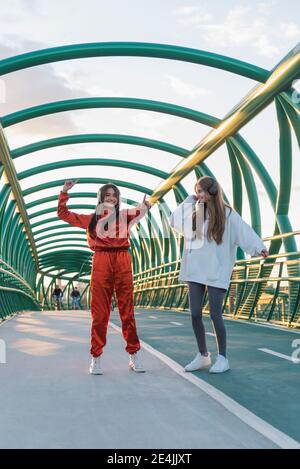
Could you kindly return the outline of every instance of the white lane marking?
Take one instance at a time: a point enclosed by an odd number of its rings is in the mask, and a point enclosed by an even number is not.
[[[144,341],[140,341],[143,348],[150,353],[155,356],[163,362],[179,375],[196,386],[220,404],[231,413],[239,419],[281,448],[286,449],[300,449],[300,443],[295,440],[271,425],[250,411],[216,388],[196,376],[185,371],[183,367],[169,357],[158,351],[145,342]],[[109,321],[110,326],[121,333],[122,333],[122,329]]]
[[[252,320],[250,321],[246,319],[236,319],[228,317],[227,317],[223,315],[223,319],[234,322],[260,327],[267,328],[283,332],[296,334],[300,334],[300,330],[293,330],[293,329],[278,325],[275,325],[267,324],[263,322],[255,322]],[[202,316],[206,318],[206,315]]]
[[[245,319],[241,319],[231,318],[223,315],[223,319],[227,321],[230,321],[248,325],[250,325],[258,327],[268,328],[283,332],[296,334],[300,335],[300,330],[295,330],[284,326],[267,324],[268,323],[262,322],[258,322],[250,321]],[[180,314],[190,317],[190,315],[189,311],[180,311]],[[204,313],[203,318],[209,319],[209,315]],[[172,312],[176,313],[178,311],[174,310],[170,310],[172,311],[167,310],[168,312]],[[160,313],[165,310],[161,309]],[[89,310],[84,310],[87,311],[91,311]],[[143,311],[147,311],[145,310],[140,310]]]
[[[157,316],[149,316],[149,318],[153,319],[157,319]]]
[[[215,337],[215,334],[210,332],[206,332],[206,336],[207,335]]]
[[[300,334],[300,330],[299,329],[297,330],[289,328],[284,326],[278,325],[272,325],[265,322],[255,322],[252,320],[250,321],[246,319],[239,319],[228,317],[224,315],[223,314],[223,319],[229,321],[245,324],[260,327],[273,329],[279,331],[285,332],[287,333]],[[189,311],[180,311],[180,315],[181,314],[191,317]],[[204,315],[203,313],[203,318],[209,319],[209,314],[205,313]],[[170,312],[178,312],[175,310],[170,310],[172,311],[167,310]]]
[[[170,321],[171,324],[179,326],[182,326],[183,324],[178,322],[172,321]]]
[[[264,348],[259,348],[258,350],[278,357],[292,362],[296,364],[299,363],[300,363],[300,359],[292,358],[294,357],[290,356],[274,351],[270,349]]]

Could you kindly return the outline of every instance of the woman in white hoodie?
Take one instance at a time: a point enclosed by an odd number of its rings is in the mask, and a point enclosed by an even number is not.
[[[206,345],[205,330],[202,318],[202,309],[205,290],[207,285],[210,314],[215,332],[218,349],[218,353],[216,361],[209,371],[213,373],[220,373],[229,370],[229,362],[226,356],[226,332],[222,314],[223,299],[230,284],[231,275],[236,259],[236,251],[238,246],[252,256],[268,256],[268,250],[258,235],[241,217],[234,209],[224,202],[222,190],[217,181],[213,178],[205,176],[199,179],[195,185],[195,195],[188,196],[169,217],[169,221],[174,230],[184,236],[184,247],[179,276],[179,281],[187,282],[189,291],[189,301],[192,318],[192,323],[199,350],[194,360],[185,367],[185,371],[195,371],[211,365],[211,357]]]

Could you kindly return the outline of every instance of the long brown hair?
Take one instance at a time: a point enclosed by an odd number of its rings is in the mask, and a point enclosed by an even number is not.
[[[112,188],[116,197],[118,201],[115,207],[116,212],[116,216],[117,220],[119,218],[120,200],[121,196],[120,191],[116,185],[112,183],[108,183],[101,187],[98,192],[98,204],[103,203],[107,189],[108,189]],[[97,214],[96,209],[91,220],[88,227],[88,231],[91,236],[93,234],[92,233],[97,223],[99,217]],[[106,223],[104,227],[104,231],[108,229],[108,223]]]
[[[203,176],[196,182],[195,187],[195,191],[198,184],[209,196],[209,198],[205,204],[205,218],[208,211],[209,217],[209,222],[207,232],[207,239],[210,241],[214,240],[217,244],[221,244],[225,228],[226,216],[225,207],[229,207],[231,213],[232,207],[223,201],[223,192],[221,187],[217,181],[213,178],[208,176]],[[194,232],[196,229],[196,214],[194,210],[192,221],[192,228]]]

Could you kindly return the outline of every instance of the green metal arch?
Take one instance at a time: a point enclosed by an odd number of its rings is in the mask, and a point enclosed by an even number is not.
[[[221,121],[207,114],[181,106],[169,103],[152,100],[123,97],[89,97],[87,98],[78,98],[47,103],[40,105],[27,108],[3,116],[0,120],[1,124],[4,128],[27,121],[28,120],[56,113],[74,110],[101,108],[118,108],[144,110],[163,113],[196,121],[214,127]]]
[[[50,105],[51,110],[67,110],[69,106],[103,105],[122,106],[130,107],[135,106],[139,108],[161,112],[165,112],[195,120],[202,123],[216,127],[220,122],[220,120],[211,116],[205,115],[196,111],[185,108],[163,103],[145,100],[136,100],[125,98],[91,98],[94,102],[89,100],[88,103],[84,100],[78,103],[73,100],[65,102],[52,103],[22,111],[15,113],[15,119],[20,119],[20,116],[25,116],[29,114],[35,117],[48,112]],[[275,208],[276,189],[263,165],[252,150],[240,136],[236,134],[236,137],[230,139],[235,146],[236,142],[243,146],[243,150],[242,154],[246,153],[252,160],[255,159],[256,170],[261,178],[267,192],[271,199],[271,203]],[[252,222],[254,222],[254,227],[260,234],[260,227],[259,214],[252,208],[256,205],[255,201],[250,200],[250,204],[252,217]],[[290,245],[293,240],[287,240]]]
[[[22,191],[22,195],[25,197],[31,194],[47,189],[55,187],[63,186],[65,182],[65,179],[58,179],[60,180],[55,180],[45,183],[33,186],[29,188]],[[112,182],[118,186],[124,187],[149,195],[151,194],[151,189],[147,188],[147,187],[121,180],[114,179],[110,179],[110,182]],[[82,184],[103,184],[107,183],[107,178],[91,177],[84,177],[79,179]]]
[[[104,159],[94,158],[85,158],[83,159],[79,159],[59,161],[54,163],[50,163],[29,169],[18,174],[18,179],[21,180],[31,176],[39,174],[53,170],[58,169],[77,166],[88,166],[92,165],[99,166],[113,166],[125,168],[147,173],[162,179],[166,179],[170,175],[165,172],[149,166],[131,162],[124,160],[118,160],[103,158]],[[182,192],[182,198],[187,197],[188,194],[181,184],[178,185],[178,190]]]
[[[58,61],[92,57],[117,56],[123,56],[148,57],[174,60],[204,65],[220,69],[262,82],[266,81],[270,73],[266,70],[260,67],[233,58],[218,54],[201,50],[179,46],[151,43],[129,42],[99,42],[95,43],[78,44],[55,47],[26,53],[18,55],[1,60],[0,65],[0,75],[35,66]]]
[[[26,116],[30,116],[37,117],[41,115],[46,115],[50,111],[57,112],[61,110],[65,111],[74,106],[80,106],[80,108],[87,106],[100,105],[121,107],[124,106],[132,108],[133,105],[136,108],[158,112],[164,112],[197,121],[197,122],[214,127],[216,127],[221,123],[220,119],[196,111],[166,103],[146,100],[139,100],[128,98],[88,98],[88,103],[84,97],[83,100],[75,100],[63,101],[55,103],[50,103],[25,110],[15,113],[14,121],[18,122]],[[246,155],[261,179],[266,191],[270,198],[273,207],[275,207],[276,193],[276,189],[268,173],[259,159],[242,137],[237,134],[235,136],[228,139],[233,145],[242,147],[241,155]]]
[[[23,118],[29,115],[36,117],[49,111],[49,107],[52,108],[50,112],[55,111],[68,110],[70,106],[90,106],[94,105],[117,106],[135,107],[158,112],[165,112],[185,118],[194,120],[201,123],[215,127],[219,126],[220,120],[214,117],[186,108],[175,106],[170,104],[146,100],[140,100],[123,98],[91,98],[93,101],[80,100],[80,103],[67,101],[68,102],[49,103],[42,106],[17,112],[19,116],[15,115],[15,119]],[[250,200],[251,216],[254,229],[260,234],[260,217],[259,212],[255,211],[256,203]],[[48,143],[42,142],[28,146],[22,149],[16,149],[16,156],[28,151],[33,148],[39,148],[54,144],[56,145],[59,141],[51,139]],[[157,146],[163,145],[165,150],[168,148],[171,152],[181,153],[184,157],[182,150],[172,147],[167,147],[165,142],[144,141],[139,138],[138,143],[153,146],[154,144]],[[79,136],[78,140],[75,135],[69,138],[63,137],[62,143],[76,141],[76,143],[91,139],[93,141],[98,138],[93,135],[91,136]],[[129,136],[129,143],[137,142],[135,137]],[[266,190],[271,187],[270,183],[266,180]],[[264,177],[268,177],[267,171],[262,171]],[[206,174],[208,169],[204,167]],[[110,135],[108,139],[114,138]]]
[[[38,248],[44,245],[46,243],[38,244],[40,241],[61,235],[63,236],[72,235],[78,235],[79,238],[84,238],[86,241],[86,237],[85,233],[80,232],[71,230],[65,233],[62,232],[49,234],[41,237],[42,238],[36,239],[37,244],[37,248]],[[62,240],[64,239],[66,238],[62,238]]]
[[[187,156],[190,152],[183,148],[161,141],[136,136],[112,134],[80,134],[76,135],[71,135],[49,139],[24,146],[11,151],[12,160],[13,159],[35,152],[59,146],[100,142],[119,143],[142,146],[159,150],[165,151],[169,153],[181,156]]]
[[[258,222],[256,225],[257,226],[259,226]],[[267,175],[266,171],[265,173],[264,171],[265,175]],[[272,198],[273,200],[274,202],[274,198]],[[273,205],[274,207],[274,203],[273,201]],[[216,121],[218,122],[217,118]],[[270,187],[269,183],[268,186]],[[257,161],[259,161],[258,158]],[[252,203],[251,206],[252,208]],[[181,109],[181,111],[182,111],[182,110]],[[199,117],[199,116],[198,115],[198,117]],[[210,115],[210,117],[211,117],[211,116]],[[210,120],[211,120],[211,119],[210,118]],[[216,125],[216,124],[215,123],[215,125]],[[273,185],[273,187],[274,187],[274,186]]]

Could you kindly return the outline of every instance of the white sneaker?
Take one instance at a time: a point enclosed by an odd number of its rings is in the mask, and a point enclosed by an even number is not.
[[[209,371],[211,373],[221,373],[225,372],[230,369],[229,362],[227,358],[222,355],[217,355],[216,361]]]
[[[202,353],[198,352],[196,356],[192,362],[185,366],[185,371],[190,372],[190,371],[194,371],[207,367],[211,365],[211,355],[208,351],[208,355],[206,356],[200,354]]]
[[[91,363],[90,365],[89,372],[90,374],[99,375],[103,374],[101,367],[100,360],[101,360],[101,356],[97,356],[99,357],[92,357]]]
[[[129,354],[129,365],[130,369],[138,373],[142,373],[146,371],[145,370],[142,365],[140,361],[139,355],[136,353],[134,354]]]

